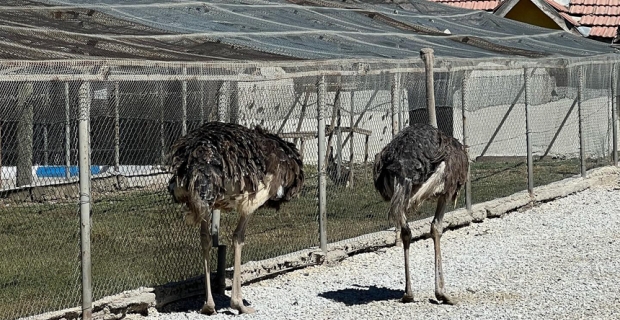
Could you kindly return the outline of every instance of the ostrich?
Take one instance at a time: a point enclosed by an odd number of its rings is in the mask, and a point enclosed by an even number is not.
[[[288,201],[299,194],[304,182],[303,164],[300,155],[294,145],[258,127],[252,130],[239,125],[219,122],[211,122],[203,125],[177,140],[172,146],[170,155],[172,176],[168,188],[175,202],[185,204],[188,209],[186,220],[191,224],[200,226],[200,237],[205,269],[205,278],[206,300],[201,312],[208,315],[216,314],[215,305],[210,288],[208,261],[211,244],[208,214],[214,209],[225,211],[236,210],[240,216],[237,226],[233,234],[234,256],[234,268],[230,307],[242,313],[254,313],[254,309],[243,304],[240,279],[241,250],[244,243],[244,236],[247,223],[252,213],[260,207],[270,207],[278,210],[281,203]]]
[[[427,124],[413,124],[396,135],[393,140],[376,155],[373,171],[373,178],[375,187],[385,201],[391,201],[389,212],[389,217],[395,223],[396,229],[400,231],[404,252],[406,286],[402,302],[413,302],[413,296],[410,282],[409,265],[409,250],[412,234],[407,221],[406,214],[407,210],[416,210],[424,200],[430,199],[437,200],[437,205],[430,232],[434,243],[435,259],[435,295],[438,301],[448,304],[454,304],[453,300],[445,294],[440,245],[440,240],[442,233],[442,221],[445,211],[446,204],[450,201],[456,201],[460,188],[464,185],[468,171],[468,157],[462,143]]]

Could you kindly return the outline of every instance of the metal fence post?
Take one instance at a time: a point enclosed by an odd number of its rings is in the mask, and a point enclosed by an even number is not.
[[[159,105],[160,117],[159,121],[160,129],[160,160],[161,164],[165,164],[166,145],[165,140],[165,115],[164,110],[165,106],[164,83],[160,81],[161,82],[157,82],[157,90],[159,101]]]
[[[80,87],[79,92],[79,122],[78,126],[79,164],[80,211],[81,251],[82,291],[82,315],[83,319],[92,319],[92,298],[91,265],[90,236],[91,231],[90,209],[90,134],[89,130],[91,98],[90,83],[85,81]]]
[[[618,106],[617,85],[617,73],[618,71],[617,64],[614,64],[612,68],[611,77],[611,95],[612,127],[612,157],[613,165],[616,166],[618,165],[618,152],[617,148],[618,142],[617,134],[618,124],[618,119],[617,110]]]
[[[18,86],[18,91],[17,104],[19,112],[19,121],[17,125],[17,148],[18,152],[17,156],[16,173],[16,182],[17,186],[31,185],[33,178],[32,172],[33,158],[33,139],[34,113],[33,104],[31,100],[34,89],[33,83],[23,83]]]
[[[70,152],[70,138],[71,140],[70,131],[70,123],[71,119],[70,110],[69,84],[69,83],[65,82],[64,84],[65,98],[65,167],[66,165],[65,172],[65,177],[67,180],[70,179],[70,167],[71,163]]]
[[[326,175],[325,158],[326,154],[325,119],[326,91],[325,76],[321,76],[317,86],[318,136],[318,175],[319,181],[318,185],[319,189],[319,223],[320,243],[320,247],[323,252],[327,251],[326,217]]]
[[[392,138],[398,133],[400,116],[399,112],[400,108],[399,106],[400,98],[400,87],[399,74],[394,72],[392,79],[391,92],[391,107],[392,129]]]
[[[582,107],[584,80],[584,76],[583,67],[580,67],[578,73],[578,96],[577,94],[578,102],[578,129],[579,133],[580,155],[580,168],[581,176],[585,178],[586,176],[586,166],[585,143],[583,129],[583,114]]]
[[[530,102],[531,94],[529,86],[529,73],[530,73],[528,68],[524,68],[524,81],[525,115],[526,137],[527,166],[528,178],[528,190],[530,197],[534,197],[533,187],[534,189],[533,165],[532,146],[532,142],[530,120]]]
[[[466,74],[462,81],[461,94],[462,112],[463,140],[463,144],[465,148],[468,160],[468,165],[467,176],[465,186],[465,205],[468,212],[471,213],[472,211],[472,206],[471,199],[472,201],[471,192],[471,176],[470,172],[471,168],[469,158],[470,160],[469,151],[468,141],[467,120],[467,112],[468,106],[466,102],[467,92],[467,76]]]
[[[438,127],[437,123],[436,114],[435,104],[434,87],[434,73],[433,69],[434,65],[434,50],[431,48],[424,48],[420,51],[421,57],[425,64],[426,80],[426,91],[427,105],[429,120],[429,124],[436,128]]]
[[[114,97],[115,95],[115,101],[114,118],[115,116],[114,125],[114,164],[115,172],[119,174],[120,166],[120,115],[119,111],[120,107],[120,95],[119,82],[115,82],[115,89],[114,87],[115,92]]]
[[[181,133],[183,136],[187,134],[187,81],[185,80],[183,81],[182,82],[182,131]],[[187,75],[187,69],[185,66],[183,69],[183,75]]]

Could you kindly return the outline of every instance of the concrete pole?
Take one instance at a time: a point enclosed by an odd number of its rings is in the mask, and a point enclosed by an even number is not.
[[[468,141],[467,118],[467,112],[468,108],[467,99],[467,76],[462,79],[461,97],[462,101],[462,116],[463,144],[465,148],[467,155],[468,159],[468,163],[467,176],[465,186],[465,203],[467,211],[470,213],[472,212],[472,207],[471,184],[471,173],[470,175],[471,167],[469,164],[469,150]]]
[[[611,102],[612,122],[612,157],[613,165],[616,166],[618,165],[618,152],[617,148],[618,144],[618,136],[617,132],[618,126],[618,118],[617,111],[618,105],[617,82],[617,73],[618,71],[617,64],[614,64],[612,68],[611,77]]]
[[[583,90],[585,79],[584,80],[585,75],[584,74],[583,67],[580,67],[578,73],[578,120],[580,151],[580,166],[581,176],[585,178],[587,174],[586,160],[585,149],[585,143],[583,129],[583,115],[582,106],[583,94]]]
[[[530,71],[528,68],[524,68],[524,84],[525,90],[524,94],[525,102],[525,114],[526,136],[527,167],[528,177],[528,190],[530,197],[534,197],[533,187],[534,189],[533,165],[532,144],[531,130],[530,121],[530,96],[531,92],[529,86],[530,80],[529,75]]]
[[[90,162],[90,134],[89,130],[91,98],[90,82],[85,82],[80,86],[79,93],[79,113],[78,136],[79,172],[80,204],[81,250],[82,292],[82,319],[92,319],[92,293],[91,270],[91,258],[90,241],[91,229],[90,212],[91,208],[90,199],[90,181],[91,177]]]
[[[320,247],[323,252],[327,252],[326,215],[326,169],[325,165],[326,149],[325,124],[326,93],[325,76],[321,76],[317,86],[317,100],[318,122],[318,160],[319,182],[319,221],[320,243]]]
[[[19,85],[18,90],[18,94],[17,107],[20,112],[20,116],[17,128],[17,148],[18,152],[17,161],[17,173],[16,182],[17,186],[31,185],[33,177],[32,173],[33,157],[33,129],[34,115],[33,104],[30,100],[34,89],[32,83],[24,83]]]
[[[399,74],[395,73],[392,78],[391,93],[391,108],[392,130],[392,139],[398,133],[399,129],[399,120],[400,116],[399,112],[400,108],[399,106],[400,98],[400,87]]]
[[[435,106],[434,85],[434,73],[433,69],[434,65],[434,50],[431,48],[423,48],[420,52],[421,57],[425,64],[426,80],[426,88],[427,106],[429,118],[429,124],[437,128],[437,123]]]

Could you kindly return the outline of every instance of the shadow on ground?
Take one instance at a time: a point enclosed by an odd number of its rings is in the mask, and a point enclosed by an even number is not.
[[[358,288],[350,288],[320,293],[319,296],[328,299],[338,302],[341,302],[348,306],[355,305],[365,304],[376,301],[382,301],[402,298],[403,292],[402,290],[397,290],[381,287],[374,286],[366,287],[358,286]]]
[[[182,313],[191,312],[199,312],[203,306],[205,301],[205,295],[200,295],[174,302],[157,309],[161,313],[174,313],[178,312]],[[217,312],[221,314],[236,315],[238,311],[230,311],[230,297],[226,295],[214,294],[213,296],[216,306]],[[250,303],[244,299],[243,301],[245,306],[250,306]]]

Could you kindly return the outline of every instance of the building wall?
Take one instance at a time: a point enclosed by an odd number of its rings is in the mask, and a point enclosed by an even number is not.
[[[519,1],[508,13],[505,17],[514,20],[538,26],[553,29],[561,29],[556,23],[530,1]]]

